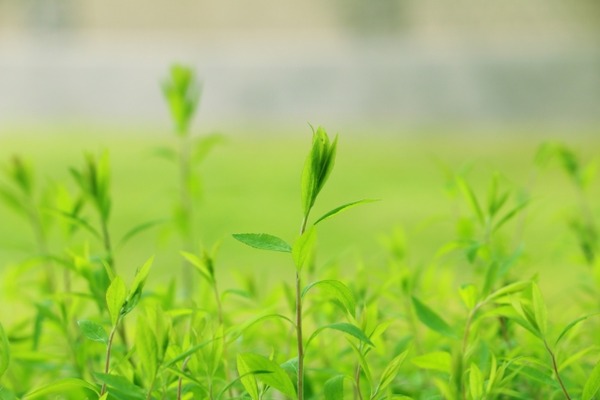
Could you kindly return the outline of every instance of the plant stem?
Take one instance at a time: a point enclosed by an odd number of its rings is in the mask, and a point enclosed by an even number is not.
[[[182,396],[182,391],[183,377],[179,377],[178,382],[177,400],[181,400]],[[186,371],[187,365],[189,362],[191,358],[191,356],[188,356],[183,362],[181,371],[184,372]]]
[[[104,372],[106,374],[108,374],[110,370],[110,365],[111,353],[114,336],[117,331],[117,328],[119,324],[119,320],[117,320],[116,324],[112,327],[107,344],[106,357]],[[100,394],[101,397],[106,391],[106,383],[103,383]]]
[[[552,364],[553,369],[557,379],[564,394],[567,400],[571,400],[571,398],[561,378],[559,373],[555,355],[547,343],[547,342],[544,338],[543,342],[545,347],[551,358]]]
[[[298,400],[304,400],[304,353],[303,338],[302,315],[302,295],[301,297],[302,290],[300,273],[297,269],[296,274],[296,327],[297,345],[298,363],[297,382]],[[300,231],[300,235],[304,234],[308,219],[309,210],[303,218]]]
[[[184,225],[181,232],[184,249],[186,251],[193,252],[194,248],[193,207],[189,186],[191,173],[189,142],[186,134],[180,138],[179,145],[179,176],[180,204],[183,223]],[[184,297],[187,298],[192,294],[194,286],[193,281],[194,276],[188,263],[184,260],[182,263],[182,273]]]

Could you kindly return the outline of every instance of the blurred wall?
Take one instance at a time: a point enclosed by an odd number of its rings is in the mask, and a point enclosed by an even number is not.
[[[216,123],[226,120],[280,120],[295,124],[310,121],[370,121],[424,123],[479,121],[486,123],[545,123],[596,124],[600,118],[600,2],[594,1],[569,2],[554,0],[484,2],[472,0],[453,2],[438,0],[358,0],[252,1],[132,0],[125,2],[110,0],[0,0],[0,123],[27,120],[154,121],[166,118],[157,82],[172,62],[177,61],[193,64],[204,81],[203,118]]]

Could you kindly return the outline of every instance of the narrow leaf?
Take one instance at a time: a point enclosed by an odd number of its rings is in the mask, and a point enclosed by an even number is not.
[[[600,388],[600,362],[598,362],[591,372],[584,386],[582,396],[582,400],[590,400],[594,399],[596,395]]]
[[[117,393],[124,396],[129,400],[146,400],[146,395],[143,389],[138,386],[134,384],[124,377],[110,374],[98,373],[94,373],[94,376],[100,381],[105,384],[110,388],[108,392],[114,392],[115,396]]]
[[[535,320],[542,336],[545,336],[547,329],[547,310],[546,306],[542,297],[541,291],[536,283],[532,283],[532,301],[533,309]]]
[[[444,372],[449,374],[451,370],[452,359],[449,353],[440,351],[441,352],[433,352],[424,354],[416,357],[411,360],[411,362],[421,368],[426,369],[434,370]]]
[[[565,335],[572,329],[581,322],[593,316],[598,315],[598,313],[593,313],[595,314],[591,314],[580,317],[569,323],[561,332],[558,336],[555,342],[555,345],[559,345],[558,344]]]
[[[100,342],[106,344],[108,343],[108,336],[106,332],[102,326],[92,321],[86,320],[80,320],[77,322],[81,330],[85,337],[93,341]]]
[[[91,398],[88,396],[99,396],[95,386],[81,379],[73,378],[65,378],[53,382],[36,389],[23,396],[23,400],[47,399],[52,398],[63,398],[62,396],[68,395],[68,398]],[[0,387],[0,398],[2,395]]]
[[[331,210],[323,215],[314,222],[314,226],[321,222],[329,218],[346,210],[359,205],[364,204],[380,201],[379,199],[364,199],[345,204]]]
[[[0,325],[0,379],[8,368],[10,361],[10,349],[8,339],[1,324]]]
[[[245,364],[246,368],[250,371],[270,371],[271,373],[255,375],[258,380],[268,385],[286,395],[292,398],[297,398],[296,391],[288,375],[283,368],[273,361],[257,354],[249,353],[239,355]]]
[[[412,296],[412,300],[417,316],[421,322],[434,331],[448,337],[455,337],[455,334],[451,328],[440,316],[414,296]]]
[[[147,230],[157,226],[164,223],[164,220],[151,220],[153,221],[148,221],[140,224],[136,226],[131,229],[122,237],[117,245],[117,248],[121,248],[130,240],[134,237]]]
[[[380,379],[376,392],[380,393],[386,389],[393,381],[397,375],[400,367],[406,358],[408,351],[407,349],[392,359],[388,364],[384,370]]]
[[[371,341],[361,329],[356,326],[349,323],[335,323],[323,326],[322,326],[315,330],[308,340],[305,347],[308,348],[309,344],[316,338],[319,333],[326,329],[331,329],[339,331],[350,335],[354,337],[362,342],[374,347],[374,345]]]
[[[282,239],[278,237],[268,234],[261,233],[261,234],[248,233],[246,234],[233,234],[232,236],[237,240],[251,247],[266,250],[291,253],[292,249],[291,246]]]
[[[322,281],[317,281],[310,284],[305,287],[302,292],[302,298],[313,288],[317,287],[331,297],[340,303],[340,304],[350,315],[354,315],[356,307],[355,300],[351,290],[343,283],[337,280],[320,280]]]
[[[475,363],[471,363],[469,371],[469,387],[472,399],[476,400],[480,399],[483,394],[483,379],[481,371]]]

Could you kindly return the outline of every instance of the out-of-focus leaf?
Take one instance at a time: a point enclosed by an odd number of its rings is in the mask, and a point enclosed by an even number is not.
[[[475,363],[471,363],[469,371],[469,387],[472,399],[475,400],[481,399],[483,392],[483,379],[481,371]]]
[[[94,373],[94,375],[98,380],[107,385],[109,392],[115,395],[124,396],[129,400],[146,400],[146,394],[143,389],[128,380],[124,377],[110,374],[100,373]]]
[[[582,396],[582,400],[590,400],[594,399],[600,388],[600,362],[598,362],[591,372],[584,386]]]
[[[106,298],[107,306],[111,319],[111,323],[114,327],[116,325],[121,313],[127,294],[126,286],[123,280],[120,276],[116,276],[112,281],[106,292]]]
[[[248,371],[269,371],[272,373],[262,373],[255,376],[258,380],[268,385],[286,395],[296,400],[297,397],[295,388],[288,375],[278,364],[271,360],[258,354],[250,353],[246,353],[237,356],[242,359]]]
[[[136,236],[152,228],[162,224],[166,221],[163,220],[151,220],[153,221],[148,221],[135,226],[126,233],[119,241],[116,248],[121,248],[130,240]]]
[[[324,384],[324,392],[325,400],[344,400],[344,375],[337,375],[327,380]]]
[[[339,331],[347,334],[361,341],[362,342],[371,346],[375,346],[371,341],[361,329],[356,326],[349,323],[335,323],[322,326],[315,330],[309,338],[306,343],[306,348],[308,348],[309,344],[314,340],[319,333],[326,329],[331,329]]]
[[[80,320],[77,322],[81,330],[85,337],[93,341],[100,342],[106,344],[108,343],[108,336],[104,328],[100,325],[92,321],[86,320]]]
[[[69,396],[66,398],[79,398],[83,399],[98,396],[99,394],[96,387],[81,379],[73,378],[65,378],[50,383],[34,390],[24,395],[21,399],[26,400],[45,399],[54,398],[65,398],[62,396]]]
[[[397,375],[400,367],[406,358],[409,350],[405,350],[390,361],[384,370],[382,374],[378,385],[376,389],[376,393],[380,393],[384,391],[393,381]]]
[[[421,355],[411,359],[411,362],[421,368],[426,369],[434,370],[444,372],[450,374],[451,370],[452,362],[451,355],[447,352],[440,351],[436,352],[432,352]]]
[[[420,321],[428,327],[436,332],[448,337],[457,337],[452,329],[440,316],[414,296],[412,296],[412,300],[414,308],[418,317]]]
[[[338,302],[350,315],[354,315],[356,306],[355,300],[351,290],[344,284],[340,281],[336,280],[320,280],[322,281],[317,281],[310,284],[305,287],[302,292],[302,298],[313,288],[317,287]]]
[[[304,232],[295,242],[292,248],[292,256],[294,260],[296,267],[297,271],[301,271],[305,266],[308,263],[312,260],[314,252],[314,248],[316,240],[316,230],[313,226]]]
[[[8,339],[1,324],[0,325],[0,379],[8,368],[10,361],[10,349]]]

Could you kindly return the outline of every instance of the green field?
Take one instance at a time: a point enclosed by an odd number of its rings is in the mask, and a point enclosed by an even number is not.
[[[485,229],[480,227],[473,204],[457,184],[457,175],[471,190],[485,210],[491,180],[496,176],[499,190],[509,194],[500,216],[528,199],[527,204],[491,236],[490,251],[505,260],[517,253],[510,268],[494,286],[494,290],[518,281],[536,280],[545,301],[551,334],[554,338],[570,322],[596,311],[600,282],[594,283],[595,267],[585,260],[569,220],[582,215],[595,223],[600,214],[598,178],[579,191],[556,154],[543,163],[535,162],[540,147],[551,135],[500,130],[460,133],[434,129],[411,132],[390,130],[373,136],[341,132],[335,168],[314,209],[313,218],[343,203],[366,198],[381,200],[348,210],[319,226],[314,270],[307,271],[306,282],[321,279],[339,279],[351,289],[357,301],[357,313],[348,320],[366,331],[376,322],[363,320],[367,309],[375,313],[370,317],[391,324],[390,332],[376,339],[371,364],[377,377],[392,356],[408,348],[408,356],[386,390],[372,398],[510,398],[565,398],[541,344],[516,322],[510,325],[511,338],[495,349],[500,334],[480,326],[457,379],[455,367],[432,366],[418,357],[447,352],[456,358],[457,343],[434,318],[443,318],[454,332],[461,332],[468,314],[457,292],[469,282],[482,289],[490,254],[476,253],[470,261],[468,240],[484,240]],[[287,133],[227,132],[198,168],[203,193],[194,202],[199,250],[221,243],[214,264],[221,292],[248,291],[256,284],[256,299],[249,302],[222,295],[226,329],[236,327],[267,310],[290,315],[284,287],[293,288],[294,268],[289,255],[254,250],[231,238],[233,233],[267,232],[294,243],[301,222],[300,177],[310,142],[310,128]],[[78,189],[67,168],[83,166],[85,151],[98,155],[106,149],[110,157],[111,233],[116,239],[141,222],[162,221],[115,250],[117,272],[129,285],[136,270],[152,255],[156,256],[144,291],[162,294],[174,279],[178,288],[173,311],[192,301],[211,315],[214,306],[208,286],[197,277],[192,298],[184,298],[181,282],[181,241],[170,220],[179,194],[176,166],[156,155],[159,146],[175,146],[171,134],[137,128],[126,134],[116,134],[114,129],[97,129],[88,134],[82,129],[46,128],[42,135],[22,128],[0,133],[0,160],[7,166],[14,154],[32,163],[37,189],[59,182],[75,198]],[[56,329],[46,322],[40,359],[36,363],[29,352],[32,319],[39,315],[41,268],[32,259],[37,253],[34,237],[26,220],[7,207],[0,207],[0,271],[2,275],[0,318],[13,349],[12,364],[0,382],[21,398],[86,398],[93,389],[79,388],[34,396],[24,394],[58,379],[72,377],[97,385],[108,383],[110,399],[138,398],[92,374],[101,370],[102,346],[96,343],[74,357],[90,358],[83,371],[75,372],[62,345],[49,338]],[[293,335],[277,323],[267,322],[264,328],[251,328],[245,336],[229,343],[224,365],[217,366],[211,377],[198,360],[196,381],[185,376],[187,398],[213,398],[208,387],[222,389],[235,371],[236,353],[256,352],[282,363],[294,355],[289,348]],[[351,382],[364,367],[341,342],[333,344],[334,333],[327,333],[320,345],[332,347],[328,354],[307,353],[308,398],[359,398]],[[594,332],[600,325],[592,317],[571,330],[557,352],[566,386],[579,399],[590,372],[600,357]],[[56,256],[89,246],[91,256],[103,254],[102,243],[80,229],[66,242],[56,212],[41,210],[49,218],[48,251]],[[598,138],[584,134],[561,140],[576,153],[583,167],[597,156]],[[308,329],[343,318],[321,296],[307,309]],[[143,379],[135,384],[147,391],[147,398],[173,398],[178,375],[169,370],[161,371],[160,381],[150,390]],[[91,319],[109,328],[108,315],[83,302],[71,310],[74,320]],[[185,325],[172,312],[173,337],[184,341],[168,349],[170,356],[198,340],[182,333]],[[324,397],[324,381],[338,374],[346,375],[344,397]],[[253,398],[250,382],[236,383],[226,397]],[[277,400],[286,391],[257,374],[256,382],[273,387],[260,398]],[[491,380],[490,354],[506,367],[504,380]],[[128,380],[137,375],[125,364],[111,372]],[[502,304],[521,301],[536,303],[534,291],[520,299],[520,291]],[[91,206],[86,206],[81,215],[93,225],[98,222]],[[213,317],[206,317],[206,336],[219,332]],[[414,301],[411,309],[411,295],[415,296],[437,314],[433,318]],[[74,291],[86,291],[86,284],[74,274]],[[365,348],[359,337],[346,333],[359,349]],[[135,318],[127,319],[129,333],[136,332]],[[75,326],[69,332],[84,343]],[[368,393],[365,371],[361,390]],[[19,382],[19,374],[37,374]],[[128,348],[121,346],[115,350],[122,355]],[[280,333],[289,338],[269,339]],[[136,351],[137,362],[145,359]]]

